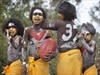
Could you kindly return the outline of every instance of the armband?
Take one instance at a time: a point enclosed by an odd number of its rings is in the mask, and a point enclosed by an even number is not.
[[[25,63],[27,62],[23,62],[23,65],[27,64]]]

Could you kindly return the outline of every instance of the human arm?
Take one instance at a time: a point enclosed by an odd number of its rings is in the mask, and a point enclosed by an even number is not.
[[[90,54],[94,53],[96,46],[96,45],[95,41],[90,41],[89,44],[86,42],[83,36],[84,35],[79,35],[79,38],[82,43],[82,44],[88,52]]]
[[[62,22],[61,21],[49,22],[46,21],[44,22],[43,23],[40,27],[44,29],[55,30],[57,30],[60,26]]]
[[[27,60],[27,51],[28,39],[28,28],[25,28],[23,36],[22,45],[22,58],[23,70],[23,75],[27,75],[27,62],[26,64]]]
[[[27,62],[26,64],[27,53],[25,49],[23,47],[22,50],[22,62],[23,68],[22,66],[23,72],[23,74],[21,75],[27,75]]]

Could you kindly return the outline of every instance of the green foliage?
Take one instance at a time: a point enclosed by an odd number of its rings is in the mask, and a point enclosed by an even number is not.
[[[32,24],[30,20],[29,21],[29,16],[30,8],[34,6],[41,6],[41,8],[44,2],[44,0],[16,0],[16,2],[11,2],[14,0],[0,0],[0,75],[1,75],[2,70],[4,69],[1,67],[6,65],[6,62],[7,58],[6,60],[7,54],[6,55],[7,50],[7,46],[6,37],[3,35],[2,30],[2,26],[8,19],[12,17],[17,18],[21,20],[24,26],[24,27],[29,26]],[[51,1],[50,3],[50,7],[49,9],[44,7],[42,8],[46,9],[48,17],[49,22],[50,21],[53,21],[57,19],[57,12],[55,10],[56,4],[60,1],[58,0],[49,0]],[[100,58],[99,60],[100,54],[100,49],[99,51],[100,45],[99,43],[100,39],[100,35],[98,32],[94,38],[96,40],[97,46],[96,61],[96,63],[98,67],[98,69],[100,69]],[[56,71],[57,57],[51,60],[53,61],[50,61],[50,74],[52,75],[56,75]],[[100,19],[95,16],[94,17],[95,11],[93,11],[92,13],[91,11],[91,16],[93,16],[93,20],[94,19],[98,22],[100,23]],[[94,9],[100,12],[100,4],[99,2],[98,7],[97,5]],[[57,41],[56,36],[57,38],[56,32],[53,32],[54,36],[53,36]],[[80,3],[82,0],[76,0],[76,2]],[[30,6],[30,2],[31,3],[33,2],[32,6]],[[71,0],[66,0],[69,1]],[[99,62],[97,62],[98,60]]]
[[[56,57],[50,61],[50,75],[57,75],[56,68],[57,70],[56,66],[57,62],[57,57]]]
[[[97,33],[94,38],[94,39],[96,42],[96,52],[95,63],[97,67],[99,74],[100,72],[100,34],[98,33]]]
[[[3,71],[3,67],[6,63],[6,58],[7,46],[6,39],[3,38],[5,38],[3,34],[2,35],[1,27],[0,25],[0,75],[1,75],[1,71]]]

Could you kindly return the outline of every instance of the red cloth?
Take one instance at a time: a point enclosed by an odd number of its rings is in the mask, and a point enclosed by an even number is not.
[[[83,46],[82,45],[81,52],[83,53],[85,51],[85,47]]]

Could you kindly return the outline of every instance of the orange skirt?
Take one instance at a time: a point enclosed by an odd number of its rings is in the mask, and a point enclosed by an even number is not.
[[[43,59],[39,59],[35,61],[34,62],[34,57],[29,57],[28,71],[28,75],[49,75],[49,63],[42,60]]]
[[[6,75],[22,75],[22,65],[20,60],[18,60],[14,62],[9,66],[7,65],[8,66],[4,67],[4,69],[3,73]]]

